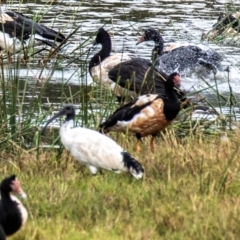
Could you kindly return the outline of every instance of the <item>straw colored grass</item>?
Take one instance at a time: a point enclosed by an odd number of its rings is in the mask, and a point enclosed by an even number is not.
[[[135,180],[129,173],[118,174],[104,170],[96,176],[91,176],[87,168],[79,163],[66,151],[58,158],[58,150],[53,151],[40,151],[38,155],[34,152],[22,152],[17,150],[12,154],[1,152],[0,173],[1,177],[14,173],[18,175],[29,198],[25,202],[29,212],[29,220],[23,229],[11,238],[15,240],[32,239],[36,240],[49,239],[53,240],[96,239],[210,239],[238,239],[240,232],[239,226],[240,200],[240,183],[239,179],[240,155],[238,132],[226,142],[221,142],[218,137],[193,138],[189,137],[180,141],[170,134],[165,136],[165,141],[159,139],[156,153],[151,153],[149,147],[149,138],[144,139],[142,152],[138,153],[134,152],[135,139],[112,134],[114,138],[134,155],[145,166],[145,175],[142,181]]]

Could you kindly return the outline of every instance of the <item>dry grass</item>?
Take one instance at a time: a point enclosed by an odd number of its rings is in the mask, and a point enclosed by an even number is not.
[[[230,137],[229,142],[221,142],[218,137],[200,138],[187,138],[177,142],[172,134],[164,135],[165,141],[159,139],[157,152],[152,154],[148,147],[149,139],[144,140],[142,152],[134,153],[135,138],[130,138],[128,142],[126,137],[113,135],[115,139],[132,153],[144,165],[146,173],[142,181],[134,180],[131,175],[126,173],[118,174],[104,170],[95,177],[91,176],[87,168],[79,163],[65,151],[59,158],[57,152],[51,151],[40,152],[38,156],[35,152],[21,152],[17,151],[12,154],[1,152],[0,172],[2,177],[14,173],[18,175],[29,198],[25,203],[29,212],[29,220],[23,229],[11,238],[15,240],[26,239],[49,239],[53,240],[98,239],[238,239],[239,235],[240,191],[239,171],[240,163],[239,157],[240,153],[238,133]]]

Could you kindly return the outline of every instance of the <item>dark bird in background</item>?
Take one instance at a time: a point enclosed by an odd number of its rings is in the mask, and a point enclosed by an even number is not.
[[[111,55],[112,47],[111,38],[109,34],[104,28],[100,28],[96,36],[95,40],[94,45],[100,44],[102,46],[101,50],[94,55],[91,59],[89,65],[89,72],[93,80],[94,81],[102,86],[107,89],[109,89],[116,94],[117,97],[119,101],[119,103],[126,94],[126,96],[130,96],[134,93],[128,91],[127,89],[122,88],[110,79],[108,76],[109,71],[116,65],[123,62],[131,59],[132,55],[131,54],[123,53],[115,53]]]
[[[176,44],[178,45],[172,45],[165,49],[164,48],[164,41],[161,35],[157,30],[149,28],[145,30],[142,36],[138,40],[137,44],[147,41],[154,41],[155,45],[152,51],[153,61],[156,67],[160,70],[168,74],[173,72],[177,72],[183,76],[198,70],[199,66],[203,67],[209,74],[213,70],[215,74],[218,70],[222,70],[221,60],[223,60],[222,56],[215,51],[206,48],[202,46],[196,45],[186,44],[182,45]]]
[[[235,30],[236,32],[240,32],[240,12],[235,12],[237,13],[224,14],[226,13],[220,13],[217,21],[218,22],[213,25],[213,28],[219,31],[219,33],[221,33],[227,29],[227,28],[231,28]]]
[[[212,41],[216,39],[218,43],[224,40],[224,42],[228,44],[239,43],[240,33],[240,11],[233,13],[232,12],[228,13],[220,13],[218,18],[217,21],[207,33],[203,33],[202,35],[202,39],[206,39]],[[229,37],[229,42],[228,40],[226,41]]]
[[[150,143],[151,148],[154,152],[155,146],[155,138],[158,133],[165,128],[175,119],[178,114],[180,110],[180,101],[174,87],[176,83],[180,84],[180,77],[177,73],[173,73],[166,79],[168,80],[164,82],[165,86],[165,92],[161,91],[161,94],[148,94],[142,95],[124,105],[115,111],[105,122],[100,125],[100,132],[106,133],[111,131],[127,133],[133,133],[137,138],[136,150],[139,151],[140,149],[140,142],[141,138],[151,134],[152,137]]]
[[[19,51],[24,48],[27,48],[35,44],[36,45],[41,44],[45,44],[53,48],[56,48],[56,44],[57,42],[61,43],[65,38],[63,34],[54,30],[37,23],[20,13],[13,11],[0,11],[0,51],[4,50],[8,53],[8,57],[11,62],[11,55]]]
[[[6,239],[6,236],[9,236],[15,233],[26,223],[28,214],[26,209],[18,198],[11,194],[12,193],[20,195],[22,198],[26,198],[26,195],[22,189],[21,185],[19,181],[15,175],[12,175],[2,180],[0,187],[1,198],[0,201],[0,239]]]

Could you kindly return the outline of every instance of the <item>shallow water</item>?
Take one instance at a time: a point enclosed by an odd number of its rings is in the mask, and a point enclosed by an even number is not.
[[[45,103],[61,103],[62,101],[59,96],[59,92],[62,88],[62,84],[65,83],[65,87],[69,86],[73,92],[79,90],[79,85],[92,83],[91,77],[85,71],[88,62],[90,58],[99,48],[92,49],[91,43],[98,28],[103,26],[111,32],[113,41],[114,51],[121,52],[121,51],[135,53],[144,58],[150,59],[153,43],[144,43],[136,46],[136,41],[142,32],[141,30],[147,27],[153,27],[160,30],[162,34],[166,44],[178,41],[204,45],[208,48],[214,49],[224,57],[224,66],[230,66],[230,70],[229,77],[227,72],[217,74],[218,86],[218,90],[225,94],[229,94],[229,82],[226,80],[229,78],[233,92],[240,97],[239,78],[239,69],[240,59],[239,48],[233,46],[219,45],[201,41],[202,33],[210,30],[212,26],[216,21],[220,11],[224,11],[229,5],[227,1],[219,0],[213,1],[207,0],[203,1],[181,0],[167,0],[159,1],[155,0],[109,1],[105,0],[101,1],[53,1],[51,6],[48,1],[39,0],[32,3],[23,3],[19,4],[18,1],[13,1],[8,5],[1,4],[8,9],[18,11],[30,17],[36,16],[42,24],[52,28],[61,30],[66,36],[80,26],[79,30],[70,38],[67,45],[61,50],[60,54],[69,58],[65,58],[58,66],[57,70],[52,71],[54,61],[51,61],[43,71],[37,61],[25,67],[23,66],[18,73],[22,82],[19,87],[25,86],[24,81],[28,81],[28,89],[35,88],[37,82],[41,88],[41,82],[47,79],[49,80],[49,86],[43,97]],[[209,84],[215,88],[216,83],[213,75],[208,77],[202,76],[195,76],[183,79],[183,87],[188,91],[198,90],[208,88],[205,92],[205,96],[209,99],[211,94],[213,102],[217,99],[209,88]],[[240,1],[234,1],[234,8],[239,9],[240,5]],[[87,52],[90,51],[90,57],[82,52]],[[9,67],[14,69],[14,65]],[[82,47],[78,48],[81,43]],[[7,74],[8,70],[4,72]]]

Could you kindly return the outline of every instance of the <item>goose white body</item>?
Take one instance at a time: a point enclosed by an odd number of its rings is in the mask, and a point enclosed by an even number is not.
[[[91,68],[91,75],[94,81],[102,86],[107,89],[111,89],[117,96],[133,96],[134,92],[121,87],[116,83],[109,79],[108,74],[111,69],[118,64],[122,62],[130,60],[132,57],[131,55],[124,53],[117,53],[108,57],[98,65],[94,67]]]
[[[3,11],[1,8],[0,15],[0,48],[11,54],[15,53],[25,47],[29,47],[34,44],[34,45],[45,44],[52,47],[56,47],[55,42],[61,42],[66,38],[62,34],[35,22],[29,18],[20,13],[12,11]]]
[[[17,203],[18,204],[18,208],[21,214],[22,220],[22,226],[25,224],[28,218],[28,214],[27,210],[22,203],[16,196],[12,195],[11,194],[11,199]]]
[[[37,34],[33,35],[30,36],[32,37],[28,39],[23,42],[21,42],[18,38],[14,37],[10,37],[10,35],[6,33],[0,32],[0,48],[4,49],[5,51],[13,54],[17,52],[26,47],[29,47],[35,45],[35,46],[41,44],[40,42],[35,40],[36,38],[39,39],[45,40],[43,37]]]
[[[11,194],[11,198],[13,202],[14,201],[17,203],[19,211],[20,211],[22,220],[22,226],[25,224],[28,218],[28,214],[27,210],[19,199],[15,196]],[[0,197],[0,202],[1,200],[1,195]]]
[[[10,53],[14,53],[22,49],[23,47],[23,46],[22,42],[18,39],[14,37],[15,38],[11,38],[7,33],[0,32],[0,47],[5,50],[5,51]]]

